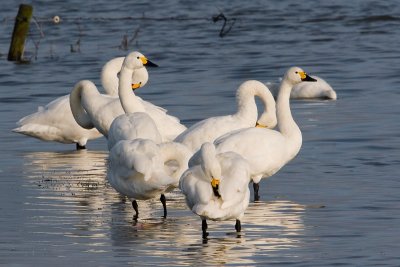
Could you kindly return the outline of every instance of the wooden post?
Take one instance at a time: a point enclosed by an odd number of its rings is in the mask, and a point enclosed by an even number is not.
[[[8,58],[9,61],[21,61],[24,52],[24,48],[26,36],[29,31],[30,21],[32,16],[33,8],[31,5],[21,4],[19,7],[18,15],[17,16],[15,22],[12,38],[9,51]]]

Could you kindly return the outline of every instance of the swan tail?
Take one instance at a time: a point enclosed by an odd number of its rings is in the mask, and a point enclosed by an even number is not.
[[[57,141],[63,143],[71,143],[73,142],[68,142],[60,137],[62,134],[59,129],[49,126],[34,124],[26,124],[19,127],[12,129],[13,132],[21,134],[39,139],[45,141]]]
[[[24,126],[24,125],[38,121],[38,119],[43,119],[41,115],[46,109],[42,106],[39,106],[37,112],[26,116],[22,118],[17,122],[16,123],[17,126]],[[19,127],[15,129],[22,128],[20,127]]]
[[[337,95],[335,91],[333,90],[332,90],[328,92],[327,97],[329,99],[336,100],[337,99]]]

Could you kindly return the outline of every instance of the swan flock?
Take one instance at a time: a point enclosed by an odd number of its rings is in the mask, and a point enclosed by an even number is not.
[[[250,183],[253,188],[255,202],[260,200],[259,184],[262,179],[270,177],[296,157],[302,147],[302,132],[292,116],[289,99],[298,98],[317,98],[337,100],[336,93],[328,83],[319,77],[312,77],[299,67],[290,67],[280,81],[279,85],[252,80],[244,81],[236,90],[237,111],[233,114],[204,118],[188,128],[180,122],[179,118],[170,115],[167,110],[143,99],[136,95],[147,83],[150,78],[146,67],[158,67],[140,52],[134,51],[124,57],[114,58],[105,64],[101,72],[101,82],[105,93],[100,93],[95,84],[89,80],[77,81],[69,94],[59,97],[37,111],[19,120],[15,132],[42,140],[76,145],[77,149],[85,149],[88,141],[102,136],[106,139],[109,152],[109,163],[107,169],[107,178],[112,188],[122,195],[130,199],[135,212],[133,218],[138,221],[140,201],[159,197],[163,207],[163,218],[167,217],[167,198],[165,194],[178,188],[184,196],[188,208],[201,219],[202,238],[208,239],[208,221],[234,220],[236,233],[241,233],[241,221],[250,202]],[[262,109],[259,109],[256,98],[261,100]]]

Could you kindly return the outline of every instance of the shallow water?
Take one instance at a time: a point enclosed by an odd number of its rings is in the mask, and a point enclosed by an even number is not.
[[[400,3],[393,0],[379,2],[370,0],[322,2],[285,0],[281,1],[216,1],[142,1],[134,3],[127,1],[101,1],[84,3],[75,1],[33,1],[35,17],[44,35],[41,40],[39,28],[33,23],[25,54],[34,57],[36,42],[40,41],[37,58],[29,64],[15,64],[6,61],[10,38],[19,1],[3,3],[0,12],[0,82],[0,152],[0,266],[46,266],[80,264],[91,266],[148,265],[260,265],[325,266],[338,265],[361,266],[400,266],[400,204],[398,168],[400,164],[399,75]],[[133,211],[129,202],[117,194],[106,181],[107,147],[103,138],[88,143],[88,151],[75,151],[75,146],[43,142],[10,132],[17,120],[59,96],[67,94],[76,82],[88,78],[99,84],[99,73],[103,64],[111,58],[129,53],[118,48],[124,35],[133,36],[137,28],[140,32],[127,50],[139,50],[161,67],[149,70],[151,82],[137,93],[145,99],[164,107],[188,126],[205,117],[232,113],[235,109],[234,91],[244,80],[276,81],[289,66],[296,65],[327,80],[338,93],[338,101],[296,100],[291,101],[292,112],[303,133],[303,146],[298,156],[274,176],[261,182],[261,202],[250,204],[242,224],[242,236],[235,235],[233,222],[209,222],[210,239],[206,243],[201,239],[201,221],[186,208],[182,195],[177,191],[168,195],[169,217],[161,219],[162,209],[158,200],[139,202],[141,214],[137,224],[132,221]],[[221,11],[229,18],[228,27],[236,19],[231,31],[222,39],[218,35],[223,22],[212,23],[211,17]],[[50,20],[55,15],[59,15],[63,21],[55,26]],[[80,38],[80,52],[70,52]]]

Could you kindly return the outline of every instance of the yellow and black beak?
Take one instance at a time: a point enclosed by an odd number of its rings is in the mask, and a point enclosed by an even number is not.
[[[314,82],[318,81],[317,80],[313,78],[304,72],[299,72],[299,74],[301,78],[302,81]]]
[[[158,65],[152,62],[145,57],[142,57],[140,58],[144,66],[149,67],[158,67]]]
[[[132,83],[131,86],[133,91],[139,88],[140,88],[142,83],[140,82],[138,83]]]
[[[260,125],[257,121],[255,127],[258,128],[267,128],[267,126],[261,124]]]
[[[211,185],[213,190],[214,195],[219,198],[220,197],[222,196],[219,193],[218,188],[219,190],[219,186],[220,180],[218,179],[214,179],[216,178],[212,177]]]

